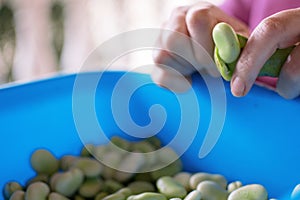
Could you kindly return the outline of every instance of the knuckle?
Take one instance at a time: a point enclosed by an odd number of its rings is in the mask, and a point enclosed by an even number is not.
[[[207,6],[199,8],[191,9],[188,12],[186,16],[186,23],[189,25],[208,25],[211,20],[211,11],[214,6],[212,5],[207,5]]]
[[[153,54],[153,61],[157,64],[165,64],[167,63],[167,59],[169,59],[169,57],[170,57],[168,52],[165,50],[157,50],[157,52]]]
[[[270,17],[263,20],[260,26],[259,25],[257,31],[259,36],[260,35],[261,35],[267,38],[271,38],[275,36],[274,35],[280,31],[281,32],[285,30],[284,25],[278,17]]]
[[[185,18],[186,13],[187,9],[187,8],[186,6],[182,6],[180,7],[176,7],[176,8],[172,10],[171,15],[171,19],[176,20],[176,19],[179,20],[183,18]]]

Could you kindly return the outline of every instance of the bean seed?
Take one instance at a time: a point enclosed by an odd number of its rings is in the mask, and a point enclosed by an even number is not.
[[[51,192],[49,195],[48,200],[70,200],[70,199],[60,194],[55,192]]]
[[[124,194],[120,193],[113,193],[115,194],[111,194],[103,198],[103,200],[125,200],[126,198]]]
[[[21,190],[15,190],[17,191],[13,192],[9,199],[10,200],[25,200],[25,192]]]
[[[228,184],[227,189],[228,192],[230,193],[235,190],[241,187],[242,185],[243,184],[239,181],[234,181],[236,182],[230,182],[232,183]]]
[[[65,171],[69,170],[71,167],[75,162],[78,158],[78,157],[70,155],[67,155],[63,156],[60,160],[60,168]]]
[[[36,182],[40,181],[46,183],[48,183],[49,179],[49,175],[43,174],[38,174],[38,175],[30,179],[26,182],[26,186],[28,186],[33,183]]]
[[[217,183],[213,181],[207,180],[200,182],[197,187],[197,190],[201,193],[202,199],[203,200],[227,200],[228,192],[222,187]]]
[[[157,180],[159,178],[165,176],[173,176],[178,173],[182,170],[182,164],[180,160],[176,160],[176,161],[166,166],[164,165],[159,164],[157,170],[153,171],[150,173],[152,177],[153,180]],[[160,167],[162,168],[159,168]]]
[[[63,173],[57,174],[54,177],[50,178],[54,180],[50,180],[53,190],[59,193],[68,197],[71,197],[79,188],[83,182],[84,178],[82,171],[76,168],[73,168],[68,171]]]
[[[109,195],[107,192],[102,192],[98,193],[95,197],[94,200],[101,200],[105,197]]]
[[[59,162],[53,155],[50,151],[43,149],[38,149],[32,154],[31,159],[31,165],[35,171],[39,174],[46,174],[50,175],[54,173],[58,170],[59,166]]]
[[[224,176],[217,174],[212,174],[200,172],[201,173],[196,173],[191,176],[190,181],[190,185],[191,189],[196,189],[199,183],[206,180],[210,180],[215,182],[219,184],[221,187],[225,189],[227,186],[227,181]]]
[[[246,185],[239,188],[235,190],[229,195],[228,200],[266,200],[268,199],[268,194],[266,190],[262,185],[256,184],[249,184],[251,185]]]
[[[43,182],[35,182],[28,186],[28,188],[26,190],[25,196],[25,200],[46,200],[50,192],[50,189],[48,185]]]
[[[125,197],[126,198],[133,194],[130,188],[126,187],[124,188],[119,189],[116,193],[120,193],[124,195]]]
[[[235,61],[238,57],[240,53],[240,46],[238,38],[234,30],[226,23],[218,23],[214,28],[212,34],[215,45],[219,52],[219,56],[227,63],[231,63]]]
[[[92,144],[86,144],[82,149],[80,155],[83,157],[90,157],[92,156],[92,152],[94,151],[95,146]]]
[[[110,193],[108,194],[114,193],[123,188],[124,186],[120,183],[114,180],[110,179],[106,180],[104,182],[104,188],[103,190],[108,193]]]
[[[164,194],[167,198],[172,198],[176,197],[183,198],[186,196],[187,192],[185,188],[171,177],[167,176],[165,176],[158,179],[156,185],[160,193]]]
[[[201,200],[202,194],[201,196],[201,192],[197,190],[194,190],[188,194],[184,199],[185,200]]]
[[[134,173],[136,173],[144,166],[145,162],[145,156],[142,154],[131,153],[127,154],[118,167],[116,172],[114,178],[120,182],[124,182],[129,180],[129,179],[133,177]]]
[[[111,139],[111,143],[112,143],[118,147],[124,150],[129,151],[130,149],[131,143],[126,140],[122,138],[117,136],[113,136]]]
[[[133,195],[134,195],[145,192],[154,192],[155,190],[155,188],[153,184],[148,182],[142,181],[137,181],[130,183],[128,186],[128,187],[131,191]]]
[[[103,181],[98,178],[87,178],[80,187],[78,192],[82,197],[89,198],[94,197],[104,186],[104,185]]]
[[[3,191],[4,198],[9,199],[12,194],[16,191],[19,190],[23,190],[23,188],[18,182],[12,181],[14,182],[9,182],[5,184]]]
[[[127,200],[167,200],[167,199],[163,194],[151,192],[144,192],[146,193],[142,193],[137,195],[132,195],[127,198]]]
[[[74,162],[73,167],[77,168],[81,170],[85,176],[91,178],[99,176],[102,171],[102,166],[97,160],[90,158],[83,157],[78,159]]]
[[[192,175],[190,174],[192,173],[186,172],[180,172],[178,173],[173,177],[175,181],[176,180],[179,183],[184,186],[187,191],[190,191],[190,186],[189,181]]]

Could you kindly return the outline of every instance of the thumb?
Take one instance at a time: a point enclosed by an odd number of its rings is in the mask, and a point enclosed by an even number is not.
[[[292,99],[300,95],[300,62],[299,58],[300,52],[300,47],[299,45],[294,48],[283,67],[282,67],[277,84],[277,88],[276,89],[279,94],[285,98],[290,99]]]

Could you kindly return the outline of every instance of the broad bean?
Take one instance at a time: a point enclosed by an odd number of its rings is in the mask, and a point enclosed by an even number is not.
[[[200,191],[196,190],[194,190],[190,192],[184,199],[185,200],[201,200],[202,196]]]
[[[124,187],[120,182],[110,179],[108,179],[104,181],[104,185],[103,190],[104,191],[110,194],[113,193],[114,193],[123,188]]]
[[[59,162],[51,152],[45,149],[39,149],[35,151],[34,151],[31,157],[31,158],[30,162],[33,169],[39,174],[45,174],[50,175],[56,172],[59,168]]]
[[[189,181],[192,175],[191,173],[187,172],[180,172],[178,173],[173,177],[175,181],[176,180],[179,183],[184,186],[187,191],[190,191],[191,190],[190,187]]]
[[[70,199],[60,194],[55,192],[51,192],[49,195],[48,200],[70,200]]]
[[[262,185],[256,184],[249,184],[251,185],[246,185],[239,188],[235,190],[229,195],[228,200],[242,200],[240,199],[247,200],[267,200],[268,198],[268,194],[266,190]]]
[[[120,193],[114,193],[112,194],[111,194],[103,198],[103,200],[125,200],[126,198],[126,196],[124,194]]]
[[[130,183],[128,186],[128,187],[131,191],[133,195],[134,195],[145,192],[154,192],[155,190],[155,188],[153,184],[148,182],[142,181],[137,181]]]
[[[127,198],[127,200],[167,200],[166,196],[163,195],[163,194],[151,192],[144,192],[146,193],[142,193],[137,195],[132,195]]]
[[[23,188],[20,184],[20,183],[13,181],[11,182],[9,182],[5,184],[3,191],[4,198],[9,199],[12,194],[16,191],[21,190],[23,190]]]
[[[19,190],[15,191],[10,197],[9,200],[24,200],[25,198],[25,192],[21,190]]]
[[[82,197],[89,198],[93,197],[103,188],[104,184],[104,183],[101,179],[97,178],[89,178],[85,180],[84,181],[80,187],[78,191],[78,192]]]
[[[50,181],[53,191],[57,192],[68,197],[71,197],[79,188],[83,182],[84,180],[84,176],[83,172],[80,169],[74,168],[66,172],[60,173],[58,173],[53,176],[52,177]]]
[[[200,182],[197,187],[197,190],[200,191],[202,200],[227,200],[228,194],[228,192],[219,184],[213,181],[209,180],[205,180]]]
[[[229,183],[227,187],[227,191],[230,193],[235,190],[241,187],[242,185],[243,184],[239,181],[237,181]]]
[[[240,46],[238,38],[234,31],[232,27],[223,22],[216,24],[215,26],[212,33],[213,40],[215,44],[215,47],[218,49],[218,53],[221,59],[227,63],[231,63],[235,61],[239,56],[241,49],[240,51]]]
[[[203,181],[208,180],[213,181],[218,184],[223,188],[225,189],[227,186],[227,181],[224,176],[223,176],[219,174],[213,174],[200,172],[192,175],[190,179],[190,185],[191,189],[196,189],[199,183]]]
[[[72,167],[73,167],[77,168],[81,170],[85,176],[91,178],[99,176],[101,174],[103,167],[100,162],[94,159],[85,157],[81,157],[83,158],[79,158],[73,163]]]
[[[167,198],[172,198],[176,197],[183,198],[187,195],[187,192],[185,188],[171,177],[169,176],[165,176],[158,179],[156,185],[160,193],[164,194]]]
[[[43,182],[35,182],[28,186],[28,188],[26,190],[25,196],[25,200],[47,200],[47,198],[50,192],[50,189],[48,185]]]
[[[137,153],[128,153],[122,161],[118,167],[116,172],[114,176],[114,178],[120,182],[124,182],[129,180],[129,179],[133,177],[134,173],[136,173],[140,171],[145,164],[146,162],[145,156],[143,154]]]

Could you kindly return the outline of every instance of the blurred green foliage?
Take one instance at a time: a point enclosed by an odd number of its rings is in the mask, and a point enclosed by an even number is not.
[[[4,69],[6,70],[0,70],[0,83],[14,81],[12,75],[12,68],[14,55],[14,51],[16,44],[16,37],[14,16],[14,12],[10,5],[6,3],[0,5],[0,59],[2,59],[2,62],[0,62],[0,68]],[[58,1],[53,1],[51,9],[51,16],[49,16],[51,23],[53,39],[52,41],[57,61],[57,70],[59,70],[59,62],[61,54],[63,48],[64,34],[64,4]]]
[[[9,48],[14,49],[15,45],[15,37],[14,18],[12,9],[7,5],[3,4],[0,9],[0,52],[2,59],[2,65],[5,65],[0,67],[6,68],[8,70],[0,70],[6,72],[5,74],[1,75],[3,80],[1,81],[4,82],[8,82],[12,79],[11,75],[11,71],[13,60],[13,55],[8,55],[10,54],[14,52],[15,51],[10,51],[6,48]]]

